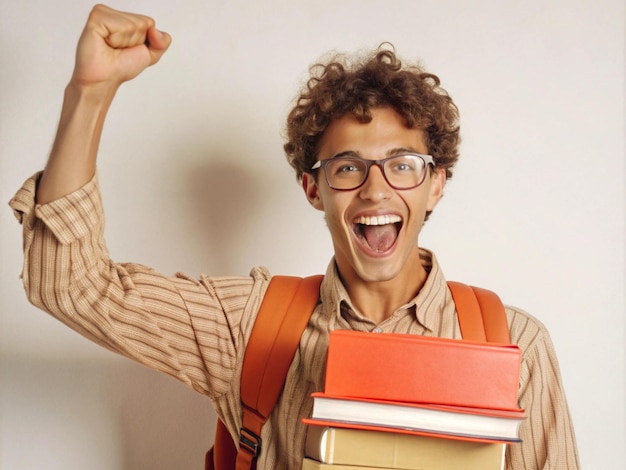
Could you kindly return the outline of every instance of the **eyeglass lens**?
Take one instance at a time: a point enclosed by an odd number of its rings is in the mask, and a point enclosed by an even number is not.
[[[416,155],[399,155],[382,160],[382,169],[385,178],[390,185],[398,189],[407,189],[415,187],[422,183],[426,174],[426,166],[424,160]],[[326,176],[330,187],[337,189],[354,189],[361,185],[367,177],[370,166],[376,162],[369,160],[365,160],[353,157],[340,157],[325,161]]]

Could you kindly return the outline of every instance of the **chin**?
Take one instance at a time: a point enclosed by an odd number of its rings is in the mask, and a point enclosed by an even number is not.
[[[384,282],[391,281],[398,277],[401,270],[397,268],[397,266],[388,264],[382,265],[379,263],[369,263],[369,266],[362,265],[359,267],[354,269],[356,276],[364,282]]]

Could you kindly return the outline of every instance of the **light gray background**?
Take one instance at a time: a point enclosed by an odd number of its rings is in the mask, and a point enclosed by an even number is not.
[[[403,58],[420,58],[428,69],[438,74],[462,111],[462,160],[443,200],[424,229],[421,244],[435,250],[447,277],[494,289],[506,300],[536,315],[549,327],[556,347],[578,437],[584,469],[620,469],[625,467],[625,126],[625,9],[623,0],[485,1],[359,1],[117,0],[111,6],[152,15],[175,39],[163,62],[120,90],[104,133],[99,170],[107,213],[107,239],[114,259],[142,262],[167,273],[247,274],[252,265],[266,264],[275,274],[323,273],[333,251],[321,215],[308,206],[282,154],[283,121],[309,65],[329,50],[351,51],[392,41]],[[203,453],[211,441],[214,418],[210,402],[174,381],[96,348],[26,302],[18,276],[22,266],[20,230],[7,206],[1,211],[0,316],[0,469],[166,469],[201,468]],[[88,0],[0,0],[0,132],[1,198],[5,205],[25,178],[43,166],[53,137],[64,88],[72,69],[75,44],[92,4]]]

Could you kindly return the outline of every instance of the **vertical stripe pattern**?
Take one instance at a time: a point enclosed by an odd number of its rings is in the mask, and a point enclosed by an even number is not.
[[[29,300],[90,340],[147,366],[170,375],[210,398],[232,433],[242,425],[239,388],[243,354],[262,298],[271,275],[263,268],[254,268],[248,277],[191,277],[181,273],[167,277],[139,264],[112,262],[103,239],[104,218],[97,178],[72,194],[46,205],[35,206],[34,197],[38,174],[24,184],[10,203],[23,229],[24,267],[22,278]],[[379,324],[374,324],[354,308],[331,262],[321,288],[321,299],[308,324],[289,372],[283,393],[263,432],[263,451],[258,469],[300,469],[306,429],[299,421],[312,410],[311,392],[322,390],[329,332],[336,329],[390,332],[456,338],[460,335],[454,303],[436,259],[429,251],[421,250],[422,262],[429,274],[424,286],[415,298]],[[512,339],[522,350],[519,402],[529,415],[521,430],[523,443],[509,446],[506,457],[506,469],[579,469],[574,433],[554,349],[546,329],[537,319],[515,308],[507,307],[506,311]]]

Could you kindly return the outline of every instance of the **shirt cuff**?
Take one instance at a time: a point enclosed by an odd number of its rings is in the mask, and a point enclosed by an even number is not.
[[[92,178],[88,183],[79,189],[61,198],[46,204],[38,205],[35,202],[36,189],[41,173],[40,171],[27,180],[9,203],[17,219],[24,227],[24,231],[29,231],[35,224],[35,219],[40,219],[49,229],[61,244],[68,244],[87,235],[93,231],[95,227],[100,225],[103,218],[103,211],[97,175]]]

